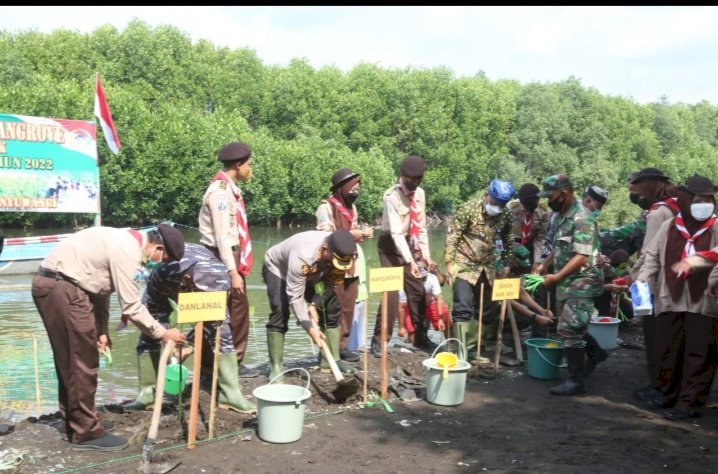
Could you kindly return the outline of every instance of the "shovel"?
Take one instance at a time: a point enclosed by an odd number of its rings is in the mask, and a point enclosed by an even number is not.
[[[143,447],[142,457],[137,472],[144,474],[156,474],[169,472],[181,463],[179,462],[171,462],[163,463],[154,467],[150,464],[155,445],[162,408],[167,361],[173,350],[175,345],[175,341],[169,340],[166,344],[160,358],[158,370],[158,376],[156,384],[155,397],[150,427],[148,434]]]
[[[338,403],[343,403],[348,398],[357,392],[360,387],[359,381],[355,378],[349,380],[345,379],[332,355],[330,350],[325,341],[321,338],[320,342],[320,346],[323,356],[329,364],[331,371],[337,382],[337,387],[332,392],[332,394]],[[312,318],[314,328],[318,330],[315,317],[317,317],[316,310],[313,306],[310,306],[310,314]]]

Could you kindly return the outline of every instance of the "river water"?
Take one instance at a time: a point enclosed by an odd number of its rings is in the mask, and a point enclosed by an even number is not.
[[[32,275],[0,276],[0,408],[9,408],[15,411],[15,420],[57,411],[57,384],[52,353],[46,332],[29,293]],[[111,367],[100,367],[96,404],[116,403],[133,398],[137,392],[137,361],[135,349],[139,332],[133,324],[118,332],[116,328],[121,311],[114,295],[111,300],[110,335],[113,343]],[[255,264],[248,280],[249,301],[254,308],[245,362],[249,366],[263,363],[268,360],[265,330],[269,309],[266,292],[261,277],[261,263],[268,248],[295,233],[306,229],[280,229],[265,227],[251,227]],[[318,353],[305,331],[294,324],[293,315],[290,319],[290,329],[286,335],[285,360]],[[432,257],[438,262],[442,261],[445,228],[431,229],[429,235]],[[367,260],[367,268],[379,267],[375,238],[361,243]],[[368,332],[373,331],[380,294],[370,294]],[[188,242],[199,242],[199,233],[195,228],[179,227]],[[451,301],[449,288],[444,286],[444,296],[447,302]],[[191,356],[186,363],[191,373],[192,361]],[[58,229],[55,233],[72,232],[65,229]],[[43,234],[54,233],[46,230]]]

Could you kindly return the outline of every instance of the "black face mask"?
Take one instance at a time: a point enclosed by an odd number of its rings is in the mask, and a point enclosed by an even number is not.
[[[404,182],[404,186],[407,190],[411,192],[415,191],[418,187],[418,184],[411,184]]]
[[[636,193],[629,193],[629,199],[633,204],[638,205],[641,209],[646,210],[650,208],[650,203],[647,199],[643,198],[642,198]]]
[[[347,194],[346,199],[346,200],[349,205],[352,205],[359,195],[360,194],[355,192],[351,192]]]
[[[538,199],[531,199],[533,200],[528,200],[525,202],[521,202],[525,210],[532,212],[537,208],[539,203]]]
[[[552,201],[550,200],[548,201],[548,205],[551,210],[555,212],[558,212],[563,208],[564,202],[559,200],[561,198],[556,198],[556,199]]]

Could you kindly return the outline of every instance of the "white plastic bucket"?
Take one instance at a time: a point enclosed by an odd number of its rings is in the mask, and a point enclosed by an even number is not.
[[[470,365],[467,361],[462,360],[465,356],[466,350],[462,343],[458,339],[450,338],[438,345],[432,354],[432,357],[423,361],[422,364],[427,370],[426,381],[426,399],[429,403],[446,406],[455,406],[463,403],[466,383],[466,378]],[[461,354],[453,367],[446,368],[438,366],[434,357],[439,348],[449,341],[454,341],[458,342],[461,348]],[[448,370],[448,375],[444,377],[445,370]]]
[[[619,329],[620,319],[600,316],[597,317],[593,316],[589,322],[587,332],[596,339],[596,340],[602,349],[607,350],[615,349],[617,345],[618,327]],[[608,319],[611,321],[601,322],[602,319]]]
[[[295,368],[286,370],[272,379],[268,384],[255,388],[252,393],[257,402],[258,435],[262,440],[273,443],[290,443],[299,440],[302,435],[306,400],[310,398],[311,393],[308,389],[310,384],[310,373],[304,368]],[[292,370],[301,370],[307,375],[307,387],[285,384],[271,384],[279,377]]]

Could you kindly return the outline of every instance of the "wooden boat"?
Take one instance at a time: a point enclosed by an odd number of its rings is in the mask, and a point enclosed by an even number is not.
[[[10,275],[31,274],[36,272],[41,262],[57,244],[72,234],[57,234],[56,235],[10,238],[6,238],[0,259],[0,275]]]

